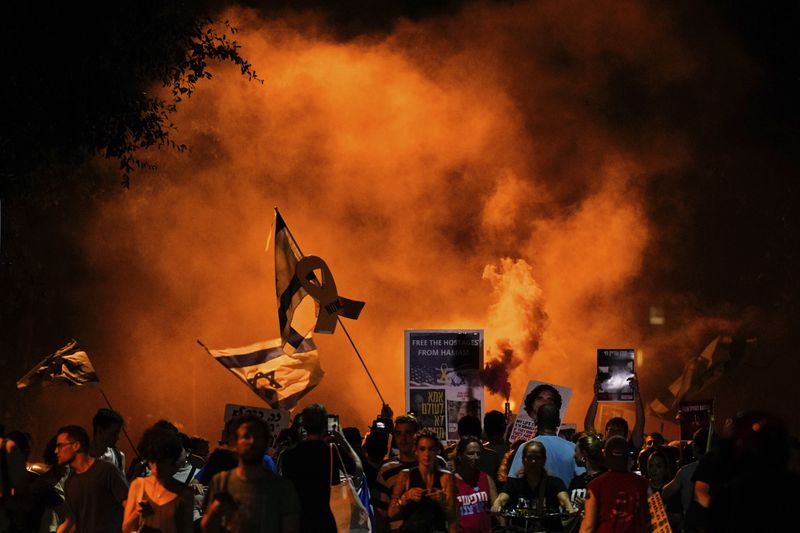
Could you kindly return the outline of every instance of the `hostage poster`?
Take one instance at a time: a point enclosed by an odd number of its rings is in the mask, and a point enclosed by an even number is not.
[[[619,402],[634,401],[634,394],[630,382],[634,374],[634,349],[597,349],[597,377],[599,384],[597,398],[598,402]]]
[[[405,330],[405,375],[406,409],[417,417],[421,426],[433,429],[443,441],[452,442],[457,440],[457,422],[463,415],[470,414],[483,419],[483,388],[478,378],[478,372],[483,366],[483,330]]]
[[[536,387],[547,384],[555,388],[560,394],[562,401],[560,412],[560,417],[563,425],[565,415],[571,399],[572,389],[561,385],[534,380],[529,382],[524,393],[521,398],[519,404],[519,409],[509,438],[509,442],[513,442],[520,439],[528,441],[534,437],[536,425],[534,421],[528,414],[525,409],[525,399]]]

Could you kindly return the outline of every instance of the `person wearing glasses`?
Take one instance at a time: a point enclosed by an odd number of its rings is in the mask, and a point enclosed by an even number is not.
[[[418,466],[400,471],[394,486],[388,513],[390,519],[395,520],[400,518],[404,521],[399,531],[421,533],[436,533],[445,532],[456,533],[458,529],[454,479],[450,472],[440,468],[436,457],[442,448],[438,436],[431,430],[426,428],[419,431],[415,436],[414,450],[418,462]]]
[[[58,533],[118,533],[122,527],[124,506],[128,492],[127,482],[117,467],[108,462],[97,459],[89,455],[89,435],[81,426],[64,426],[57,431],[55,450],[60,465],[68,465],[72,473],[65,483],[64,489],[68,512],[66,519],[58,528]]]

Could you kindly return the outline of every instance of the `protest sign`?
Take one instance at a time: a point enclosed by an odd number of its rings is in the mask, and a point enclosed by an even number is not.
[[[713,399],[705,399],[707,400],[683,401],[679,402],[679,406],[678,417],[680,422],[681,436],[681,440],[692,440],[694,433],[701,429],[708,429],[710,425],[713,412]]]
[[[246,414],[250,415],[254,415],[262,419],[269,427],[272,437],[275,438],[284,429],[288,428],[290,424],[290,412],[286,409],[273,409],[233,404],[226,404],[225,408],[224,419],[225,424],[232,419]]]
[[[433,429],[442,441],[451,442],[458,440],[457,429],[458,420],[468,413],[483,419],[483,388],[478,378],[478,372],[483,366],[483,330],[405,330],[405,375],[406,409],[417,417],[421,426]]]
[[[634,401],[634,394],[630,382],[634,375],[634,349],[597,349],[597,377],[600,384],[596,399],[600,402],[625,401]]]
[[[536,425],[532,418],[525,412],[525,398],[537,387],[546,383],[539,381],[530,381],[519,403],[519,410],[508,441],[513,442],[518,439],[529,440],[533,438]],[[562,405],[560,411],[560,417],[563,421],[571,396],[572,392],[571,388],[566,387],[554,384],[548,384],[555,388],[561,396],[562,400]]]

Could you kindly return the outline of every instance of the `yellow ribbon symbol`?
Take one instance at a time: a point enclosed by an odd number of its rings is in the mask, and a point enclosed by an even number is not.
[[[343,316],[354,320],[358,318],[365,302],[351,300],[344,297],[339,296],[333,276],[324,260],[316,256],[306,256],[296,263],[295,274],[303,287],[319,304],[319,310],[315,332],[320,333],[332,334],[335,330],[338,316]],[[321,270],[319,278],[314,274],[314,270]]]

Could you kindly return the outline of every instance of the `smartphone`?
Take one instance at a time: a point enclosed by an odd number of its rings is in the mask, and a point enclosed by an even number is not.
[[[339,415],[329,414],[328,419],[327,428],[328,432],[339,432],[340,430]]]

